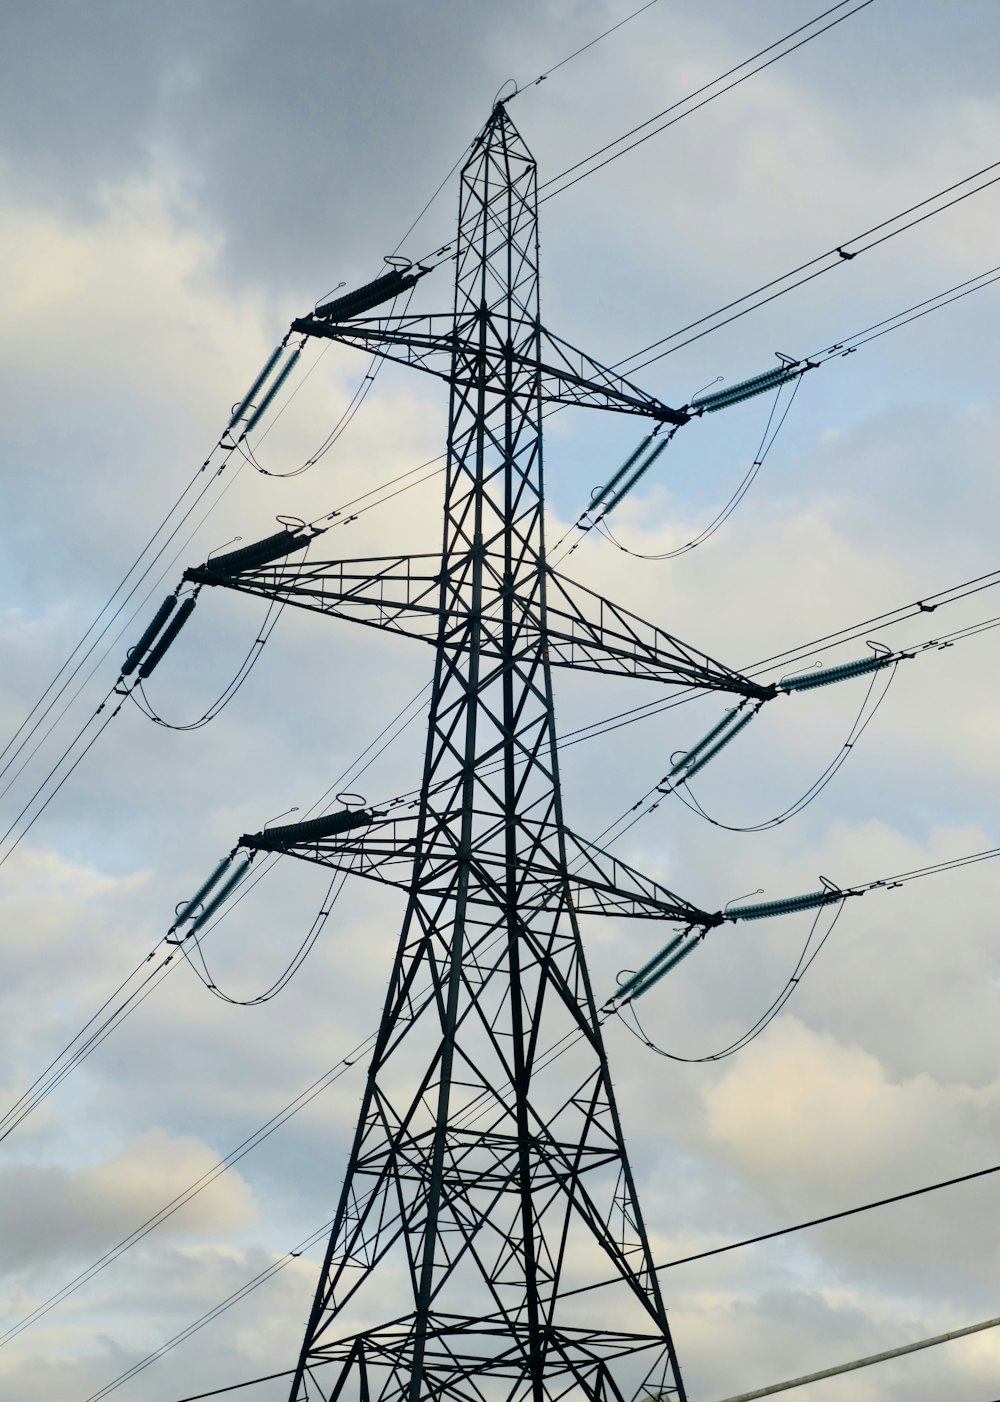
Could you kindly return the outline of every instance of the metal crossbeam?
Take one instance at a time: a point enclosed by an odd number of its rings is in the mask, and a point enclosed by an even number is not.
[[[331,322],[314,315],[293,320],[292,331],[331,340],[428,372],[462,389],[481,384],[476,365],[484,363],[492,381],[481,385],[484,395],[503,395],[500,378],[508,360],[516,359],[517,369],[537,381],[539,395],[543,403],[604,409],[650,418],[658,422],[682,426],[692,417],[683,409],[671,408],[624,378],[549,333],[541,331],[552,353],[547,359],[491,345],[482,357],[475,343],[456,332],[453,316],[433,313]]]
[[[705,928],[721,923],[721,915],[703,911],[607,852],[564,829],[569,866],[562,866],[557,826],[550,824],[544,832],[537,832],[531,859],[515,868],[519,884],[518,902],[520,911],[545,911],[560,903],[567,880],[573,906],[578,914],[597,914],[672,921]],[[239,845],[251,851],[275,852],[407,890],[411,884],[421,818],[415,813],[380,812],[362,831],[298,841],[285,840],[279,828],[241,836]],[[492,846],[500,836],[499,830],[483,830],[473,859],[478,884],[468,897],[474,903],[495,905],[508,867],[503,853]],[[447,896],[453,862],[446,856],[426,864],[421,878],[424,896]]]
[[[764,699],[774,695],[774,685],[761,685],[635,614],[549,568],[530,579],[511,598],[521,617],[514,646],[526,654],[545,645],[551,665]],[[185,571],[187,581],[232,589],[422,640],[436,647],[442,626],[441,597],[442,567],[439,555],[405,555],[344,561],[284,563],[222,574],[214,571],[210,564]],[[506,654],[503,632],[504,557],[484,551],[481,564],[494,596],[483,610],[478,645],[482,658],[502,662]],[[542,632],[540,596],[544,581],[548,587]],[[466,577],[464,559],[453,561],[452,572]]]

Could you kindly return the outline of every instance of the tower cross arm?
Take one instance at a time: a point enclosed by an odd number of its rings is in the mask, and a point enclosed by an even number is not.
[[[442,586],[447,611],[454,610],[462,600],[467,557],[457,555],[443,578],[440,555],[418,554],[338,560],[285,560],[259,565],[226,566],[213,560],[184,572],[186,582],[233,590],[435,644],[442,618]],[[774,694],[774,687],[757,683],[671,634],[550,568],[546,574],[548,599],[543,637],[551,665],[765,699]],[[502,561],[485,555],[494,585],[483,590],[479,617],[482,629],[479,643],[483,656],[500,657],[504,648],[497,621],[503,604]],[[457,625],[448,634],[451,647],[467,649],[469,636]],[[526,621],[521,642],[530,648],[538,632]],[[527,618],[537,617],[532,601],[516,591]]]
[[[544,348],[539,356],[511,346],[501,334],[480,338],[481,328],[465,327],[450,314],[430,313],[335,322],[313,314],[293,321],[294,332],[331,340],[431,373],[459,388],[482,384],[484,368],[486,393],[501,393],[502,369],[512,369],[525,397],[537,396],[544,403],[604,409],[648,418],[676,426],[690,421],[687,410],[672,408],[563,340],[540,328]]]
[[[426,828],[421,842],[420,814],[397,807],[349,809],[295,824],[272,827],[241,836],[239,845],[249,851],[285,855],[408,890],[414,858],[419,845],[432,855],[423,875],[422,888],[426,897],[446,888],[451,864],[447,846],[434,842]],[[551,859],[551,833],[538,833],[532,845],[535,854],[519,868],[522,909],[544,910],[560,902],[564,891],[578,913],[673,921],[705,929],[722,922],[722,915],[709,913],[592,843],[567,830],[566,864]],[[483,886],[472,902],[488,902],[505,866],[502,860],[480,851],[475,862]]]
[[[362,808],[346,810],[296,824],[268,827],[254,834],[243,834],[238,844],[251,853],[262,852],[293,856],[338,871],[361,876],[394,886],[408,888],[415,855],[418,823],[416,815]]]
[[[568,879],[577,913],[622,916],[673,921],[707,929],[721,923],[722,915],[706,912],[600,847],[566,829]]]
[[[706,690],[718,690],[759,700],[770,699],[775,687],[756,682],[601,595],[550,568],[547,572],[548,595],[546,637],[552,663],[585,670],[678,684]]]
[[[184,572],[186,582],[226,588],[312,611],[434,642],[438,631],[440,612],[441,555],[419,554],[332,561],[284,562],[261,566],[223,570],[213,567],[212,561]]]

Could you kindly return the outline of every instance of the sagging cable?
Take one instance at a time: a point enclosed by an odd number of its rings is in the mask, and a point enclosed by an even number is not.
[[[634,550],[615,537],[606,521],[601,523],[599,531],[609,542],[624,553],[639,559],[661,561],[675,559],[695,549],[713,536],[732,515],[746,496],[774,445],[797,397],[802,381],[800,376],[795,382],[790,395],[775,425],[784,386],[779,385],[753,460],[730,498],[709,524],[681,545],[665,551],[649,552]]]
[[[654,443],[662,426],[646,437],[606,484],[603,488],[595,489],[590,504],[557,542],[553,555],[575,528],[585,533],[601,525],[608,513],[616,507],[646,473],[670,442],[682,424],[675,423],[663,438]],[[572,554],[581,542],[581,537],[563,554]]]
[[[757,823],[737,824],[725,822],[709,814],[689,786],[685,794],[675,790],[679,799],[695,814],[715,827],[732,832],[763,832],[777,827],[799,814],[820,795],[854,752],[858,742],[869,726],[888,695],[901,656],[888,658],[893,667],[885,673],[884,685],[876,696],[879,679],[886,669],[868,670],[870,681],[862,703],[845,739],[832,759],[805,791],[778,813]]]
[[[250,998],[238,998],[227,993],[219,987],[207,965],[201,939],[195,938],[193,952],[186,943],[181,947],[194,973],[213,997],[232,1006],[257,1007],[269,1002],[283,991],[293,979],[315,947],[341,892],[346,884],[348,873],[335,873],[307,933],[279,976],[262,992]],[[245,889],[240,898],[247,894]]]
[[[616,1012],[646,992],[690,954],[704,940],[708,929],[707,924],[695,932],[692,926],[677,935],[640,969],[622,982],[605,1005],[605,1011]],[[842,902],[854,892],[842,890],[822,877],[824,885],[820,891],[751,905],[727,907],[712,918],[717,925],[727,921],[754,920],[796,913]]]
[[[643,1027],[633,1002],[618,1010],[623,1026],[640,1040],[647,1048],[665,1059],[684,1064],[703,1064],[720,1061],[738,1053],[759,1037],[782,1012],[832,935],[845,906],[842,900],[835,908],[824,933],[817,937],[826,906],[816,909],[809,932],[791,973],[778,993],[763,1011],[743,1033],[722,1047],[710,1053],[698,1055],[688,1055],[668,1050],[654,1042]]]

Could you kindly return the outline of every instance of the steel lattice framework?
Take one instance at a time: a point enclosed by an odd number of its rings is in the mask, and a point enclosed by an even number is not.
[[[191,578],[420,637],[436,650],[420,800],[412,812],[368,810],[342,834],[276,827],[242,840],[250,850],[275,850],[400,886],[409,897],[347,1170],[291,1394],[352,1402],[403,1400],[686,1398],[626,1150],[580,935],[580,915],[613,913],[706,926],[719,921],[573,834],[564,823],[553,712],[552,667],[569,666],[757,697],[766,693],[752,681],[558,574],[545,562],[541,410],[551,401],[602,408],[676,425],[686,418],[546,332],[539,317],[536,166],[501,103],[477,139],[461,175],[454,311],[445,315],[302,319],[296,329],[365,348],[447,378],[451,392],[441,555],[187,571]]]

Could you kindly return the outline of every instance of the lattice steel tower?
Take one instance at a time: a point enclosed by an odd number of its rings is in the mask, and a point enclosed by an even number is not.
[[[407,907],[344,1183],[291,1394],[292,1399],[469,1399],[617,1399],[685,1395],[627,1154],[579,930],[581,914],[615,914],[674,921],[694,929],[719,922],[572,833],[563,822],[550,669],[565,666],[760,696],[756,684],[558,574],[545,562],[541,412],[552,402],[625,412],[671,426],[687,419],[548,333],[539,319],[536,167],[502,104],[496,107],[462,171],[453,314],[363,317],[355,293],[294,324],[296,330],[354,345],[447,378],[450,396],[443,546],[439,555],[289,564],[286,556],[304,540],[290,536],[273,550],[216,559],[187,577],[420,637],[435,647],[434,678],[419,803],[351,812],[244,837],[247,849],[280,851],[399,886],[407,892]]]

